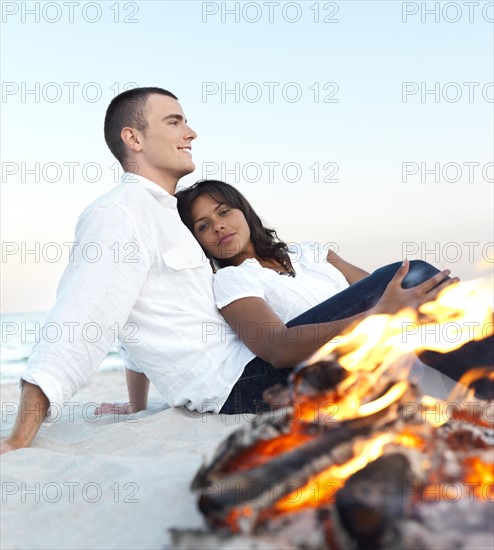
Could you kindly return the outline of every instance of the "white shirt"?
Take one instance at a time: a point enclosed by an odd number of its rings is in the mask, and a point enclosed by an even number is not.
[[[176,207],[176,199],[156,184],[133,174],[124,174],[121,184],[95,201],[81,214],[77,225],[72,255],[59,284],[56,303],[46,318],[41,340],[34,348],[22,379],[39,386],[51,402],[49,416],[54,416],[54,404],[59,409],[94,373],[114,342],[118,339],[126,366],[146,374],[171,406],[185,406],[191,410],[218,412],[247,364],[255,356],[237,338],[227,326],[215,307],[212,285],[212,271],[199,245],[180,219]]]
[[[250,297],[258,297],[264,299],[269,306],[280,318],[285,323],[343,290],[349,285],[342,273],[326,260],[328,250],[318,243],[303,243],[297,246],[290,246],[289,256],[296,273],[295,277],[281,275],[269,268],[262,267],[256,259],[248,259],[238,266],[231,266],[220,269],[216,274],[214,280],[214,291],[217,307],[220,309],[241,298]]]

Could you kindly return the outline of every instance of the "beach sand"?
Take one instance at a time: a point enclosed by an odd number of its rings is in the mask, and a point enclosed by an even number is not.
[[[95,405],[103,401],[125,401],[127,396],[123,372],[99,372],[71,401],[72,405],[52,424],[44,423],[32,447],[9,453],[1,457],[1,476],[2,490],[0,547],[4,550],[19,549],[146,549],[172,548],[168,528],[203,528],[204,523],[196,505],[197,496],[189,490],[190,483],[204,459],[209,458],[222,440],[233,431],[253,420],[255,416],[202,415],[184,410],[167,408],[156,392],[151,391],[149,410],[130,416],[93,416]],[[13,424],[19,393],[18,386],[9,384],[1,388],[2,413],[1,436],[8,435]],[[434,370],[421,375],[427,392],[444,398],[448,390],[448,382]]]
[[[130,416],[106,415],[94,418],[95,403],[126,400],[125,375],[121,372],[100,373],[71,399],[72,405],[52,424],[44,423],[31,448],[18,450],[1,456],[2,502],[1,506],[0,543],[1,550],[20,549],[158,549],[170,545],[169,527],[197,528],[205,525],[195,503],[197,498],[189,489],[190,483],[203,461],[229,433],[251,420],[254,416],[203,415],[180,409],[168,409],[157,393],[151,393],[149,410]],[[1,387],[2,413],[1,436],[5,437],[10,432],[15,416],[12,412],[17,405],[19,392],[16,384]]]

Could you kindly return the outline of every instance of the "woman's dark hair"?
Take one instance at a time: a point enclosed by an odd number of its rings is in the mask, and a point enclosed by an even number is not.
[[[177,100],[178,98],[172,93],[167,90],[156,87],[144,87],[142,88],[136,88],[125,91],[116,96],[109,105],[106,112],[104,126],[104,130],[105,140],[109,148],[125,170],[126,154],[126,148],[124,143],[121,138],[121,132],[124,127],[131,127],[143,132],[147,129],[147,121],[145,111],[147,100],[149,96],[154,94],[167,96]]]
[[[264,227],[261,220],[245,197],[234,187],[222,181],[216,180],[200,180],[190,187],[176,193],[178,212],[183,222],[193,234],[193,221],[191,213],[192,206],[196,199],[203,195],[209,195],[214,201],[242,211],[245,217],[250,230],[250,237],[256,253],[259,257],[266,260],[271,259],[278,261],[286,260],[288,247],[286,243],[280,241],[275,230]],[[228,260],[214,258],[221,267],[229,265]],[[210,256],[205,250],[206,256]]]

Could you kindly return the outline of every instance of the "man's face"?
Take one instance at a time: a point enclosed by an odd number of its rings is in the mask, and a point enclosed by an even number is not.
[[[198,136],[187,124],[185,116],[179,102],[168,96],[153,94],[148,97],[145,108],[145,114],[147,121],[147,128],[144,133],[140,133],[140,139],[142,148],[139,160],[139,173],[152,179],[162,179],[175,185],[180,178],[194,171],[195,165],[192,160],[191,147],[191,142]]]

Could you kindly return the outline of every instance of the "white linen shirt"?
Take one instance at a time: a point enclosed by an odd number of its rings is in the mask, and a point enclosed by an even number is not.
[[[246,260],[238,266],[231,266],[220,269],[215,275],[214,282],[214,291],[217,307],[220,309],[239,299],[247,297],[258,297],[264,299],[268,305],[285,324],[289,321],[348,287],[349,285],[342,273],[326,260],[328,250],[318,243],[307,242],[295,246],[291,245],[288,252],[292,265],[296,272],[296,276],[292,277],[281,275],[269,268],[262,267],[256,259],[251,258]]]
[[[215,307],[212,285],[212,271],[199,245],[179,217],[175,198],[151,181],[127,172],[120,184],[88,206],[79,217],[71,257],[58,286],[56,303],[47,316],[42,334],[47,334],[34,347],[22,379],[40,387],[50,401],[49,418],[55,415],[54,404],[61,406],[88,381],[117,339],[127,368],[145,373],[171,406],[185,406],[191,410],[218,412],[247,364],[255,356],[237,338],[227,326]],[[58,338],[53,338],[54,330],[58,330]]]

